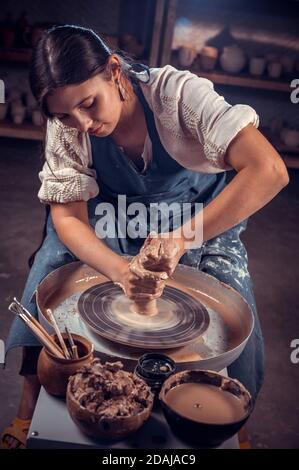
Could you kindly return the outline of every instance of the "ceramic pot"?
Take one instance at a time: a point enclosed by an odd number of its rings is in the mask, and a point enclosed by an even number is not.
[[[12,105],[11,113],[13,122],[16,124],[21,124],[24,120],[26,113],[26,107],[20,104],[16,104],[15,102],[14,106]]]
[[[0,103],[0,120],[6,119],[5,118],[7,114],[8,108],[8,103]]]
[[[246,57],[244,51],[236,44],[234,44],[229,46],[225,46],[222,53],[220,57],[220,64],[222,68],[225,72],[232,73],[237,73],[241,72],[244,67],[246,63]]]
[[[201,49],[199,59],[199,65],[202,70],[206,71],[210,71],[214,70],[217,61],[218,55],[218,48],[206,46]]]
[[[43,122],[42,113],[38,110],[33,110],[31,115],[33,124],[37,126],[41,126]]]
[[[37,370],[38,377],[41,384],[49,394],[56,395],[56,396],[65,397],[69,377],[84,365],[89,365],[93,359],[93,344],[88,340],[80,335],[72,334],[73,340],[78,349],[78,359],[71,359],[57,358],[45,348],[43,348],[39,356]],[[67,335],[64,332],[62,335],[67,345],[68,345]],[[56,342],[57,342],[56,336],[53,336]]]
[[[181,46],[178,53],[179,63],[181,66],[186,67],[190,66],[193,62],[196,56],[197,56],[197,52],[195,48],[190,46]]]
[[[25,116],[25,112],[23,113],[20,112],[12,115],[12,119],[15,124],[22,124],[24,120]]]
[[[263,75],[266,65],[266,61],[264,57],[253,57],[250,59],[249,68],[250,74],[255,76],[259,76]]]
[[[275,61],[269,63],[267,68],[269,77],[274,78],[279,78],[282,72],[282,65],[279,61]]]

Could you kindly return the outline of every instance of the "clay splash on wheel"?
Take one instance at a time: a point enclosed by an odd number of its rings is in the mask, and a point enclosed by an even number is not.
[[[118,343],[138,348],[155,349],[165,349],[183,346],[196,340],[205,332],[209,325],[209,315],[207,309],[198,301],[186,293],[174,287],[166,286],[163,293],[162,297],[157,300],[158,314],[154,316],[144,316],[132,311],[132,301],[123,293],[122,289],[111,282],[105,282],[91,287],[82,293],[78,300],[78,311],[83,321],[95,332],[101,336]]]

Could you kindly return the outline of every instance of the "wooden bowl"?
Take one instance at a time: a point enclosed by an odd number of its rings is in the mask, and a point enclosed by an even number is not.
[[[81,405],[75,398],[71,390],[71,382],[70,380],[67,389],[66,401],[68,410],[72,419],[82,432],[95,439],[101,439],[114,441],[123,439],[129,435],[137,431],[147,420],[150,416],[153,404],[153,394],[149,391],[148,399],[149,405],[137,414],[130,416],[103,417],[94,412],[90,411]]]

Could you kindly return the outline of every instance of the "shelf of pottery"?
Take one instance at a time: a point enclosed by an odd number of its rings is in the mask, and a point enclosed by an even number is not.
[[[50,22],[36,23],[31,25],[28,23],[27,14],[24,12],[16,22],[11,19],[11,14],[8,13],[4,21],[0,23],[0,60],[5,66],[7,77],[5,84],[10,82],[10,77],[14,78],[14,83],[17,82],[17,86],[10,86],[5,89],[5,103],[0,98],[0,137],[8,137],[26,139],[43,140],[44,126],[42,126],[43,119],[36,102],[29,88],[28,77],[28,68],[31,58],[33,49],[45,31],[54,24]],[[149,59],[143,56],[146,54],[145,46],[139,42],[135,36],[131,34],[123,34],[119,36],[105,34],[104,36],[109,46],[116,49],[119,47],[133,57],[145,63],[149,63]],[[16,75],[15,66],[23,68],[20,76],[20,69]]]
[[[29,90],[28,76],[28,64],[30,61],[33,47],[39,39],[45,28],[51,24],[46,23],[30,25],[29,24],[26,12],[23,12],[17,20],[13,22],[12,14],[8,12],[0,24],[0,58],[1,62],[4,66],[4,76],[1,71],[1,77],[4,81],[5,89],[4,98],[0,103],[0,136],[28,139],[41,140],[43,136],[42,125],[42,117],[35,100],[32,94]],[[7,64],[14,66],[21,66],[21,72],[6,67]]]
[[[30,91],[20,88],[14,87],[6,92],[5,103],[0,103],[0,136],[38,140],[42,140],[43,136],[42,123],[42,117],[41,113],[37,107],[37,104],[33,96]]]
[[[184,46],[172,51],[171,58],[172,63],[181,68],[187,68],[200,75],[210,79],[215,83],[219,84],[262,89],[275,91],[290,92],[290,81],[298,75],[299,71],[299,59],[296,61],[295,57],[286,55],[279,57],[273,53],[262,56],[257,55],[247,58],[246,53],[236,44],[232,44],[228,46],[224,46],[221,50],[210,46],[205,46],[199,51],[192,47]]]
[[[19,80],[23,83],[23,86],[12,87],[5,91],[5,103],[0,103],[0,137],[8,137],[38,140],[42,140],[43,136],[42,127],[42,116],[35,100],[29,89],[28,79],[25,76]],[[133,57],[137,58],[144,63],[149,62],[144,55],[145,47],[137,41],[133,35],[125,34],[118,38],[117,36],[105,35],[105,39],[112,48],[116,48],[120,47]],[[0,59],[13,66],[16,65],[24,67],[24,71],[27,76],[28,67],[31,57],[32,49],[12,47],[0,47]],[[35,32],[33,47],[40,36],[37,37],[37,32]],[[43,28],[39,28],[39,33],[42,34]],[[16,72],[10,71],[10,75]]]
[[[42,140],[43,137],[42,124],[43,119],[36,102],[30,90],[27,75],[29,65],[32,53],[32,49],[14,47],[13,43],[6,47],[0,46],[0,59],[6,63],[13,66],[17,65],[24,67],[24,79],[22,75],[19,81],[24,86],[11,87],[5,91],[5,103],[0,103],[0,137],[9,137],[25,139]],[[132,57],[145,63],[148,63],[148,58],[144,56],[145,50],[145,46],[139,43],[133,35],[129,34],[125,34],[119,37],[105,34],[104,36],[109,46],[116,49],[119,47],[126,52]],[[39,28],[32,28],[34,35],[30,46],[35,46],[44,30],[44,26]],[[14,70],[9,73],[14,74]],[[8,77],[7,82],[10,82]]]
[[[183,46],[171,51],[170,61],[172,65],[180,69],[186,69],[202,77],[208,78],[215,84],[230,86],[251,88],[292,94],[291,81],[299,75],[299,58],[287,55],[279,57],[273,53],[262,56],[255,55],[248,58],[245,52],[235,43],[220,49],[206,45],[199,51],[190,46]],[[271,120],[269,128],[262,130],[277,149],[289,167],[299,168],[299,129],[284,126],[276,116]]]

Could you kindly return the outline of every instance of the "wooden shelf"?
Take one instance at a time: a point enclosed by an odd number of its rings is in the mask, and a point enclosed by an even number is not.
[[[246,87],[249,88],[262,89],[275,91],[286,92],[291,93],[290,82],[285,82],[273,80],[269,80],[266,78],[256,78],[249,76],[238,76],[230,75],[220,72],[206,72],[196,71],[190,70],[197,75],[208,79],[217,84],[232,86]]]
[[[16,124],[8,120],[0,121],[0,137],[8,137],[22,139],[36,140],[40,141],[43,140],[43,131],[42,127],[36,126],[29,122],[25,122],[21,124]]]
[[[20,63],[27,64],[30,62],[32,55],[32,49],[28,48],[14,48],[8,49],[4,48],[0,48],[0,60],[3,61],[14,63]]]

